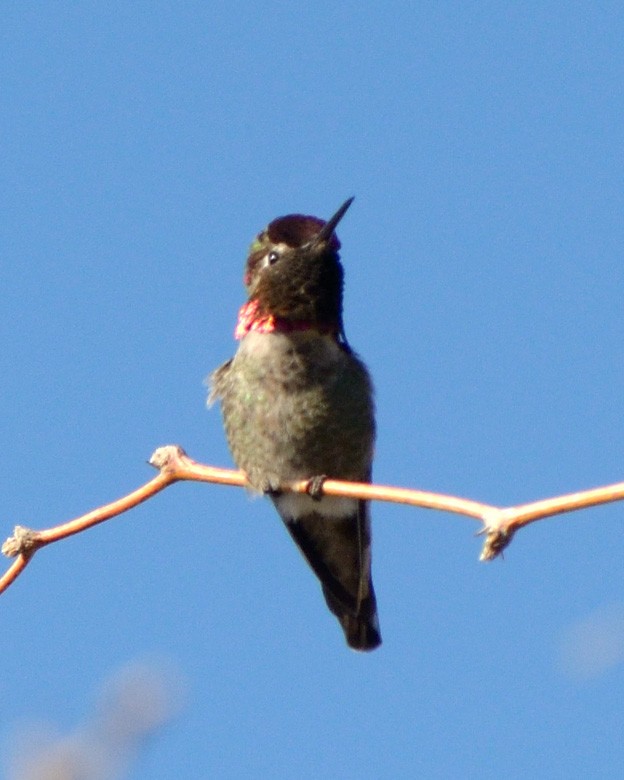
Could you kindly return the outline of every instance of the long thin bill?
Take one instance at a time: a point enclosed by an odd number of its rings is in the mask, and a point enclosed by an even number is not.
[[[344,202],[336,212],[325,224],[313,240],[314,243],[327,240],[330,238],[335,229],[354,200],[354,195]]]

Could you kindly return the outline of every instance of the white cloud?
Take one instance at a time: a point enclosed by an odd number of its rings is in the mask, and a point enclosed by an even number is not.
[[[563,673],[575,680],[582,681],[596,678],[604,674],[624,661],[624,604],[616,603],[599,609],[569,627],[561,640],[559,663]]]

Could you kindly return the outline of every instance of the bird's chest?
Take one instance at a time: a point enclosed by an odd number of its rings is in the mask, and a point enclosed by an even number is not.
[[[228,440],[236,463],[248,474],[251,484],[262,490],[266,484],[278,485],[284,480],[324,474],[346,479],[364,478],[369,468],[374,430],[370,387],[367,373],[361,364],[328,336],[300,334],[263,334],[249,333],[243,340],[227,371],[218,378],[216,392],[220,396]]]
[[[296,424],[298,418],[301,425],[321,424],[321,420],[332,412],[338,414],[347,381],[345,354],[331,337],[313,334],[259,334],[251,332],[245,337],[234,359],[232,370],[235,378],[233,392],[254,422],[264,427],[277,425],[280,429]]]

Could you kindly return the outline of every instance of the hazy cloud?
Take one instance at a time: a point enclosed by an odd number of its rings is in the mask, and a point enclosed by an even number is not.
[[[618,603],[602,607],[570,626],[562,637],[559,656],[559,660],[562,671],[573,679],[581,681],[598,677],[624,661],[624,604]]]

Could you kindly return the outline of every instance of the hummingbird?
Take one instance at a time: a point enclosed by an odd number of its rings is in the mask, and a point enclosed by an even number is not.
[[[241,342],[234,356],[211,374],[209,405],[219,398],[229,449],[252,489],[270,497],[291,536],[319,580],[329,609],[338,619],[349,647],[362,651],[372,650],[381,644],[375,595],[371,575],[371,527],[368,501],[322,495],[322,481],[327,478],[370,483],[375,427],[372,381],[366,367],[347,342],[343,325],[343,268],[339,257],[340,243],[334,231],[351,204],[350,197],[327,222],[314,216],[292,214],[274,219],[251,243],[243,278],[249,299],[240,309],[234,337]],[[285,482],[309,479],[309,494],[296,494],[279,490]]]

